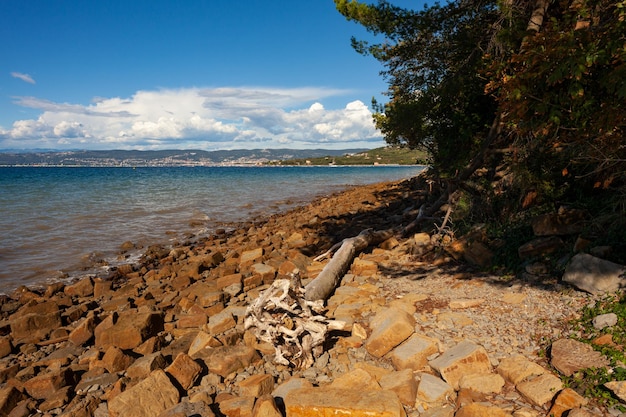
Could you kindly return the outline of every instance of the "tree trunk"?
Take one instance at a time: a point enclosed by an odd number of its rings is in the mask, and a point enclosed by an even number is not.
[[[345,239],[336,253],[315,279],[310,282],[305,288],[305,299],[309,301],[324,300],[328,299],[350,267],[356,254],[365,249],[371,245],[379,243],[391,237],[394,233],[388,230],[384,231],[374,231],[371,229],[366,229],[355,237]]]
[[[549,0],[537,0],[530,19],[527,26],[527,31],[539,32],[543,24],[543,21],[549,5]]]

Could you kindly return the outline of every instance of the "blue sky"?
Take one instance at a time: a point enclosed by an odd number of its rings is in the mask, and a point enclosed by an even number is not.
[[[171,149],[320,148],[335,149],[382,146],[384,142],[372,125],[370,108],[373,95],[384,101],[385,82],[379,74],[382,67],[372,58],[359,55],[350,47],[350,37],[368,38],[360,25],[348,21],[336,11],[332,0],[183,0],[1,0],[0,7],[0,150],[55,149]],[[399,0],[392,2],[403,7],[422,8],[422,1]]]

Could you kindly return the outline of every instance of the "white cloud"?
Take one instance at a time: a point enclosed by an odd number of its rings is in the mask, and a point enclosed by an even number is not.
[[[17,120],[10,129],[0,130],[0,149],[14,148],[21,149],[52,147],[63,149],[148,149],[171,148],[222,149],[256,147],[334,147],[338,148],[351,147],[378,146],[382,144],[381,134],[374,128],[370,110],[360,101],[352,101],[341,109],[326,109],[321,102],[326,98],[347,93],[343,91],[319,88],[188,88],[139,91],[129,98],[96,98],[88,105],[55,102],[34,97],[15,97],[14,104],[42,111],[37,120]]]
[[[23,81],[31,84],[35,84],[35,80],[29,75],[24,73],[16,72],[11,72],[10,75],[15,78],[21,79]]]

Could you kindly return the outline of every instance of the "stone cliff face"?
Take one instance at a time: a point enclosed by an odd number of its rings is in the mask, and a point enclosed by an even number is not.
[[[259,341],[251,330],[243,328],[247,307],[276,279],[288,278],[298,268],[305,283],[319,273],[326,263],[312,259],[343,238],[354,236],[367,226],[383,230],[396,225],[409,211],[407,196],[420,194],[409,181],[396,184],[365,186],[316,201],[311,205],[193,242],[181,242],[172,248],[150,247],[139,265],[123,265],[106,277],[88,277],[74,283],[53,283],[40,290],[22,288],[1,300],[0,375],[0,415],[15,416],[42,415],[134,417],[145,416],[310,416],[344,414],[354,416],[559,416],[570,409],[581,415],[603,415],[601,409],[586,405],[587,400],[562,385],[557,364],[565,362],[570,370],[581,366],[568,353],[575,349],[554,349],[553,368],[539,355],[541,338],[569,339],[561,324],[593,297],[560,284],[547,289],[528,281],[508,281],[500,277],[473,273],[444,251],[423,249],[431,241],[420,234],[405,240],[390,239],[358,256],[326,306],[326,317],[345,322],[347,331],[332,332],[310,368],[300,369],[274,363],[275,346]],[[606,366],[601,354],[593,365]]]

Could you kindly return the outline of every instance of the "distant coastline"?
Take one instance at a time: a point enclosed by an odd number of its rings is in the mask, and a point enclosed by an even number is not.
[[[353,149],[333,150],[323,149],[305,150],[283,149],[226,150],[214,151],[192,150],[171,150],[149,151],[124,150],[82,151],[66,151],[62,152],[48,151],[27,152],[9,151],[0,152],[0,167],[183,167],[248,166],[329,165],[422,165],[424,162],[415,157],[415,151],[392,148],[378,148],[373,150],[361,149]]]
[[[192,150],[166,150],[152,151],[118,150],[76,151],[57,152],[53,151],[23,152],[10,152],[6,151],[0,153],[0,166],[61,166],[114,167],[118,166],[137,167],[196,166],[239,165],[262,165],[270,162],[298,158],[306,158],[343,155],[347,153],[361,152],[361,149],[333,150],[303,150],[281,149],[257,149],[253,150],[226,150],[214,151]]]

